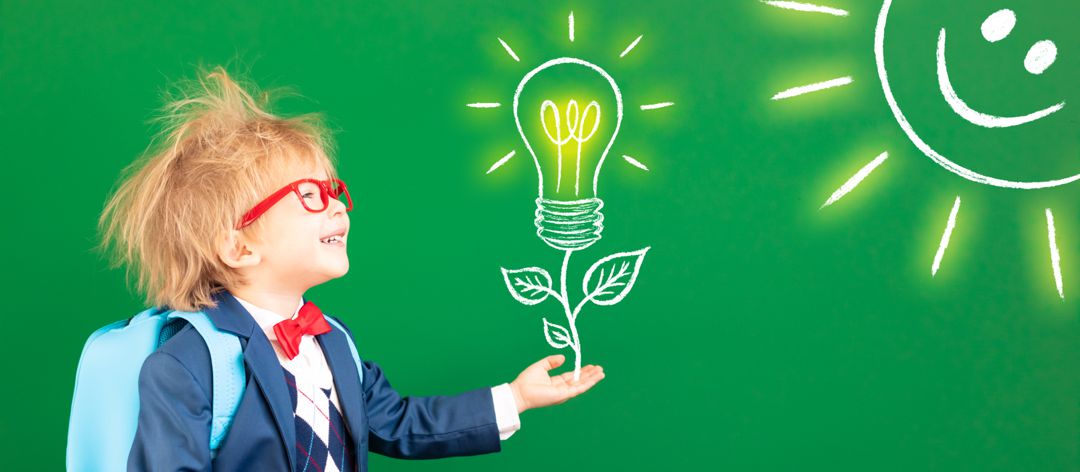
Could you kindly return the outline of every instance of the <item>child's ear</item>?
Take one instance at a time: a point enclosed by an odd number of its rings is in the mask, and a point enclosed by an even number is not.
[[[227,265],[235,269],[257,265],[261,261],[261,257],[255,249],[248,245],[244,238],[240,234],[238,230],[230,230],[225,236],[219,246],[217,252],[219,258]]]

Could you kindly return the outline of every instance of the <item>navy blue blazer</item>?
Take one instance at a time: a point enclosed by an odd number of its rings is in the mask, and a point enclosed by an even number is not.
[[[209,449],[212,388],[211,364],[208,349],[200,334],[187,325],[145,360],[139,379],[140,407],[137,430],[128,461],[128,469],[142,471],[233,471],[237,470],[294,471],[296,439],[294,413],[282,368],[267,337],[244,307],[227,291],[214,296],[219,306],[205,311],[218,329],[236,334],[242,345],[247,377],[246,389],[229,431],[213,461]],[[316,337],[332,372],[343,415],[356,445],[354,455],[362,472],[367,470],[367,450],[392,457],[420,459],[482,454],[501,450],[490,387],[451,396],[400,397],[375,363],[364,361],[362,386],[345,336],[351,335],[336,329]]]

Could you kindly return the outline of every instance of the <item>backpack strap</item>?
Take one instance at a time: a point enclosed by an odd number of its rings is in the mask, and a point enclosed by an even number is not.
[[[363,373],[362,364],[350,332],[344,329],[344,328],[337,320],[330,316],[324,316],[325,319],[336,328],[343,333],[346,338],[357,369],[361,385],[363,382]]]
[[[169,313],[169,319],[181,318],[192,325],[203,338],[209,350],[212,367],[212,412],[211,431],[209,441],[212,457],[216,457],[217,452],[231,425],[233,419],[245,390],[246,378],[243,357],[239,340],[235,335],[220,331],[215,327],[207,315],[201,312],[177,312]]]

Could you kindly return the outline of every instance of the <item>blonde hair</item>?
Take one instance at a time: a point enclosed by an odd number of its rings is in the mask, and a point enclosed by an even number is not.
[[[101,242],[98,249],[110,256],[111,267],[126,266],[128,278],[148,304],[189,311],[215,306],[212,296],[216,292],[245,283],[240,274],[217,257],[218,248],[245,212],[276,189],[284,172],[294,164],[314,166],[335,178],[335,166],[329,154],[330,136],[318,115],[311,114],[285,118],[267,112],[271,94],[257,92],[254,86],[241,85],[220,66],[208,71],[200,70],[197,80],[180,83],[180,95],[169,97],[159,120],[164,125],[147,152],[124,170],[117,189],[105,205],[99,223]],[[249,239],[258,241],[261,226],[258,221],[240,231]]]

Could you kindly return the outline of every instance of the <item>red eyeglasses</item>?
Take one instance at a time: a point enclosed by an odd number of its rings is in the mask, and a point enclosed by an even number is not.
[[[351,211],[352,207],[351,198],[344,182],[337,179],[322,180],[310,179],[301,179],[285,186],[257,204],[243,216],[236,229],[240,229],[249,225],[279,201],[291,192],[296,194],[307,211],[314,213],[322,212],[327,209],[331,197],[339,200],[342,195],[346,198],[341,202],[346,204],[346,211]],[[313,201],[313,197],[318,193],[319,201]]]

